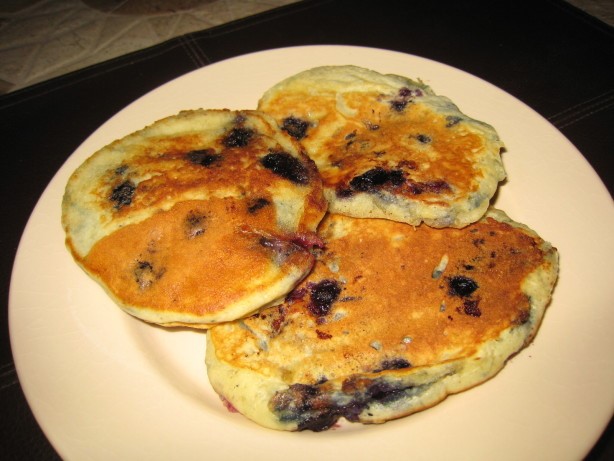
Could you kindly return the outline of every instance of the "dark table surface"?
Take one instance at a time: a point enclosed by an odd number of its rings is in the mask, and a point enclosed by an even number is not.
[[[347,0],[317,0],[297,3],[215,28],[195,33],[0,97],[0,131],[5,151],[3,160],[1,245],[2,333],[0,337],[0,409],[0,449],[3,459],[58,459],[57,455],[37,424],[22,392],[10,349],[8,325],[8,297],[11,271],[18,243],[27,220],[44,188],[65,160],[89,134],[126,105],[158,86],[189,71],[231,57],[255,51],[298,45],[327,44],[358,45],[394,50],[425,57],[456,67],[489,81],[527,104],[551,122],[579,149],[600,176],[611,194],[614,187],[614,29],[562,1],[475,0],[464,2],[456,0],[359,2]],[[586,459],[592,460],[614,460],[613,428],[611,423]]]

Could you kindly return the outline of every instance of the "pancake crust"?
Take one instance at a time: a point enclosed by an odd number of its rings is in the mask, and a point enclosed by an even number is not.
[[[416,225],[423,222],[433,227],[462,227],[477,220],[484,214],[499,182],[506,177],[499,153],[503,146],[494,128],[464,115],[448,98],[437,95],[426,85],[400,76],[383,74],[355,66],[325,66],[304,71],[288,78],[271,87],[261,98],[258,108],[272,115],[285,130],[301,142],[320,170],[331,212],[357,217],[385,218]]]
[[[62,218],[67,246],[79,264],[106,289],[122,308],[143,320],[164,325],[186,325],[202,328],[246,315],[286,294],[308,273],[314,262],[309,246],[318,242],[315,231],[327,207],[316,167],[297,143],[279,129],[271,118],[255,111],[199,110],[184,112],[157,122],[101,149],[82,164],[69,179],[62,204]]]
[[[558,251],[525,226],[512,221],[501,211],[491,210],[481,220],[462,229],[435,229],[376,219],[359,219],[330,214],[321,223],[320,232],[326,244],[311,274],[282,303],[243,320],[216,326],[208,332],[206,360],[209,378],[215,390],[245,416],[266,427],[283,430],[326,430],[342,417],[354,422],[380,423],[414,413],[438,403],[448,395],[468,389],[494,376],[510,357],[532,341],[549,302],[558,271]]]

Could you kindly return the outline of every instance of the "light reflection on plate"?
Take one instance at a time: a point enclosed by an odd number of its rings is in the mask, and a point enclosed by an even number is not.
[[[272,50],[233,58],[195,71],[166,84],[129,105],[93,133],[66,162],[45,190],[24,232],[15,263],[9,299],[11,342],[21,384],[39,424],[62,457],[70,459],[295,459],[487,459],[579,459],[593,446],[614,410],[614,337],[609,330],[614,322],[614,289],[611,282],[611,262],[614,257],[614,208],[608,192],[579,152],[554,128],[524,104],[494,86],[464,72],[427,59],[384,50],[341,46],[311,46]],[[560,280],[536,340],[490,381],[416,415],[375,427],[350,424],[322,433],[280,433],[258,427],[241,416],[227,411],[207,382],[204,364],[205,332],[182,330],[171,331],[148,325],[121,312],[104,293],[73,261],[65,249],[60,220],[60,205],[64,186],[71,172],[99,147],[181,109],[206,108],[254,109],[261,93],[278,81],[310,66],[352,64],[424,80],[439,94],[449,96],[466,114],[494,125],[508,148],[502,157],[509,177],[498,192],[496,205],[518,221],[529,225],[558,248],[561,256]]]

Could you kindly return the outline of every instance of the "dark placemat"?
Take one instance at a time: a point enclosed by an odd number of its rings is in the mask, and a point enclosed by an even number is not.
[[[576,145],[599,174],[612,194],[614,187],[612,149],[614,141],[614,33],[612,28],[564,2],[557,0],[523,1],[507,0],[495,2],[487,0],[414,2],[381,0],[377,3],[337,0],[301,2],[211,29],[191,34],[0,97],[0,133],[4,149],[1,211],[5,224],[0,227],[2,292],[5,302],[2,312],[0,403],[4,412],[0,422],[3,459],[57,459],[57,455],[43,435],[25,401],[14,369],[8,335],[8,297],[10,274],[16,249],[25,224],[40,195],[59,167],[87,136],[123,107],[152,89],[180,75],[213,62],[249,52],[296,45],[343,44],[384,48],[422,56],[454,66],[489,81],[523,101],[549,120]],[[612,423],[586,459],[597,461],[614,459],[613,431]]]

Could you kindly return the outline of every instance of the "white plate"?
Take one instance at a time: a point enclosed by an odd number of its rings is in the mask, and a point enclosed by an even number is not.
[[[426,59],[385,50],[339,46],[311,46],[271,50],[234,58],[199,69],[166,84],[126,107],[92,134],[65,163],[44,192],[24,232],[15,263],[10,294],[10,330],[15,363],[25,394],[40,425],[59,453],[67,459],[225,459],[258,460],[283,459],[413,459],[510,459],[580,459],[598,438],[614,410],[614,333],[614,292],[611,265],[614,255],[614,207],[608,192],[579,152],[551,125],[524,104],[494,86],[464,72]],[[379,426],[348,425],[325,432],[281,433],[264,429],[225,409],[208,384],[204,365],[205,333],[184,330],[172,331],[147,325],[123,313],[75,263],[65,249],[60,221],[60,205],[64,187],[71,172],[98,148],[160,118],[190,108],[254,109],[261,94],[276,82],[299,71],[324,64],[353,64],[422,79],[438,93],[451,97],[465,113],[493,124],[508,147],[503,159],[509,176],[495,203],[515,219],[531,226],[559,249],[561,257],[560,281],[535,342],[511,361],[499,375],[483,385],[449,399],[427,411]]]

